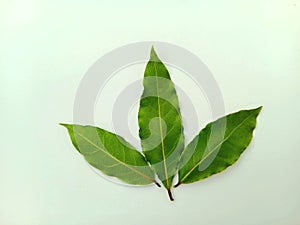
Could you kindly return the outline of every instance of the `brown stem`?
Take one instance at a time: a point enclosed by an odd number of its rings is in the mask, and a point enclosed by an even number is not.
[[[175,189],[177,187],[182,184],[179,182],[175,185],[174,186]]]
[[[158,187],[162,187],[161,186],[156,180],[153,181]]]
[[[172,195],[171,189],[167,189],[168,194],[170,199],[170,201],[174,201],[174,199]]]

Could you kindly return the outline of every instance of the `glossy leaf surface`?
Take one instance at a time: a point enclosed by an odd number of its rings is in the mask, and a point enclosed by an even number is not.
[[[74,146],[84,157],[87,162],[94,167],[100,170],[106,175],[115,177],[127,183],[137,185],[146,185],[155,182],[154,177],[154,173],[141,153],[136,150],[120,136],[99,128],[91,126],[86,126],[67,124],[60,124],[67,128],[72,142]]]
[[[143,83],[144,87],[143,93],[141,97],[138,115],[139,131],[139,135],[141,139],[142,149],[144,154],[166,189],[171,190],[173,178],[176,172],[181,153],[184,147],[184,141],[182,121],[180,113],[178,99],[175,88],[168,71],[165,65],[161,61],[152,47],[149,61],[145,70]]]
[[[179,182],[176,186],[182,183],[184,184],[191,183],[204,179],[214,174],[219,173],[235,163],[250,143],[253,135],[253,131],[256,126],[256,119],[260,112],[262,107],[250,110],[244,110],[228,115],[208,124],[188,145],[182,154],[179,167]]]

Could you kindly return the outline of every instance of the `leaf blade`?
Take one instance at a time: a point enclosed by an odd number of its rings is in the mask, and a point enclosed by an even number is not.
[[[256,120],[262,108],[263,107],[257,107],[259,108],[248,110],[243,110],[228,115],[208,124],[188,145],[183,152],[181,158],[179,165],[179,182],[175,186],[182,184],[192,183],[206,178],[210,176],[221,172],[236,162],[249,145],[253,136],[253,132],[256,126]],[[213,136],[212,127],[213,127],[215,133],[218,133],[220,127],[224,124],[224,120],[226,124],[225,131],[225,135],[221,137],[219,134]],[[215,139],[212,145],[208,147],[210,136]]]
[[[179,104],[175,86],[171,79],[167,69],[157,55],[153,47],[151,48],[150,59],[146,67],[144,75],[144,89],[141,97],[138,115],[138,121],[140,129],[139,134],[141,141],[143,153],[162,182],[166,189],[171,189],[174,176],[177,168],[181,153],[184,147],[184,139],[182,121],[180,113]]]
[[[121,137],[117,135],[100,128],[91,126],[85,126],[69,124],[60,124],[68,130],[72,142],[74,146],[90,165],[100,170],[106,175],[115,177],[127,183],[135,185],[146,185],[153,182],[157,184],[154,178],[154,174],[152,170],[141,153],[140,153],[132,146]]]

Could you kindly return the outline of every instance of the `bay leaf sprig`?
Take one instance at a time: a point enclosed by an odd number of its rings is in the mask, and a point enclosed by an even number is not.
[[[251,142],[257,119],[262,107],[232,113],[208,124],[190,143],[185,146],[182,117],[180,111],[180,107],[175,86],[166,67],[159,58],[152,46],[149,60],[145,69],[143,83],[144,88],[140,101],[140,106],[138,114],[139,134],[141,140],[142,154],[122,137],[106,130],[93,126],[89,126],[61,123],[67,129],[73,145],[89,164],[98,169],[108,176],[115,177],[126,183],[134,185],[148,185],[152,183],[160,187],[157,177],[166,189],[170,200],[174,201],[172,190],[174,177],[178,174],[178,182],[174,187],[195,182],[221,172],[236,162]]]

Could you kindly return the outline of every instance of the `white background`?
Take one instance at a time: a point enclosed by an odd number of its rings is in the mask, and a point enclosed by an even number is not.
[[[0,166],[0,223],[4,225],[52,225],[56,224],[73,225],[120,224],[124,225],[153,224],[179,225],[184,224],[233,225],[300,225],[299,131],[300,119],[299,91],[300,77],[300,0],[206,1],[131,1],[103,3],[95,1],[6,1],[0,2],[0,55],[0,87],[1,119]],[[185,48],[196,54],[212,71],[222,91],[227,113],[263,105],[264,109],[260,115],[253,143],[237,164],[223,173],[198,183],[179,187],[174,193],[176,199],[174,203],[169,202],[165,191],[152,186],[139,188],[125,187],[109,182],[93,172],[71,145],[65,129],[59,126],[58,122],[73,122],[73,103],[78,85],[85,72],[100,57],[114,48],[133,42],[150,40],[170,42]],[[98,125],[108,130],[112,129],[110,118],[113,95],[100,96],[95,109],[99,116],[95,119]],[[199,108],[205,104],[191,87],[190,93],[199,114],[199,128],[209,121],[208,110]],[[135,70],[137,76],[142,76],[143,65],[121,72],[119,83],[126,85],[126,75]],[[135,116],[131,116],[133,133],[136,126]],[[118,86],[112,83],[111,90],[117,90]]]

